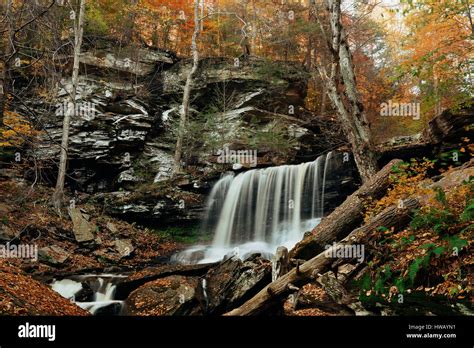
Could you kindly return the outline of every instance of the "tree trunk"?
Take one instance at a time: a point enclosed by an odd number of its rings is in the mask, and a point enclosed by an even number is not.
[[[297,268],[293,268],[290,272],[268,285],[256,295],[241,306],[225,314],[228,316],[245,316],[258,314],[273,302],[288,294],[292,285],[301,286],[315,279],[322,273],[329,268],[336,259],[330,256],[331,252],[336,250],[342,246],[359,243],[363,241],[370,232],[380,226],[384,226],[388,228],[395,226],[401,226],[405,224],[409,221],[411,211],[419,206],[418,199],[408,199],[403,202],[404,209],[400,209],[396,206],[388,207],[374,218],[367,224],[362,227],[355,230],[340,242],[334,245],[329,249],[317,255]]]
[[[351,195],[337,208],[329,215],[323,219],[319,225],[313,230],[311,236],[302,240],[290,252],[290,258],[301,259],[308,260],[323,250],[325,246],[330,244],[346,236],[356,226],[362,222],[364,213],[366,209],[365,205],[367,198],[378,199],[384,196],[390,184],[389,176],[393,167],[402,161],[395,159],[390,162],[369,181],[364,184],[355,192]]]
[[[356,164],[363,182],[369,181],[371,177],[377,173],[378,169],[377,157],[372,142],[369,126],[362,104],[358,95],[355,75],[351,54],[342,22],[341,4],[341,0],[327,0],[330,22],[331,34],[330,38],[326,33],[324,27],[318,16],[316,16],[317,20],[325,38],[332,58],[331,73],[329,74],[322,63],[318,61],[317,68],[321,78],[328,84],[328,94],[339,115],[343,129],[351,145]],[[340,78],[342,78],[342,88]]]
[[[182,162],[183,143],[186,125],[189,116],[190,100],[191,89],[194,75],[197,71],[199,62],[199,54],[197,44],[197,39],[199,35],[200,28],[199,23],[200,22],[199,15],[199,0],[194,0],[194,31],[192,37],[191,49],[193,57],[193,62],[191,70],[187,77],[184,89],[182,104],[180,112],[180,120],[177,140],[174,159],[175,164],[174,167],[174,172],[177,173],[181,172],[182,168]]]
[[[76,18],[74,25],[74,57],[72,79],[72,89],[69,94],[70,103],[69,103],[64,115],[61,146],[60,153],[60,160],[56,185],[53,195],[53,205],[59,210],[62,205],[64,198],[64,187],[68,154],[69,129],[71,117],[75,117],[77,108],[76,105],[76,96],[79,74],[79,61],[83,37],[83,27],[84,21],[86,0],[80,0],[80,5],[79,14]]]

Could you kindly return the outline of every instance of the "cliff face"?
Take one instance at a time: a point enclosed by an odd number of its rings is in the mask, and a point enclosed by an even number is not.
[[[257,167],[311,161],[327,149],[327,139],[323,139],[313,117],[305,108],[306,76],[301,67],[285,63],[270,66],[268,62],[255,59],[237,62],[222,58],[206,58],[202,60],[193,86],[191,118],[210,126],[206,128],[191,129],[188,138],[193,142],[185,158],[189,174],[171,180],[176,129],[185,78],[190,67],[190,61],[177,59],[172,53],[154,49],[115,48],[110,44],[104,43],[82,54],[80,82],[76,97],[77,102],[76,115],[71,122],[69,159],[69,185],[79,201],[89,194],[104,204],[107,212],[133,220],[157,223],[193,222],[200,218],[206,194],[214,181],[224,172],[232,169],[232,164],[217,164],[216,149],[223,148],[257,150]],[[18,111],[26,113],[32,109],[45,128],[41,144],[32,154],[45,165],[45,177],[54,183],[55,163],[58,158],[62,119],[68,108],[68,96],[71,86],[69,77],[63,76],[51,103],[34,96]],[[335,174],[335,178],[345,176],[345,185],[353,186],[352,173]],[[328,197],[339,196],[329,190]]]

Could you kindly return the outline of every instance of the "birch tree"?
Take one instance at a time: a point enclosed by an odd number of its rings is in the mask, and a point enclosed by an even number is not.
[[[74,12],[74,23],[73,27],[74,33],[74,49],[73,68],[71,85],[71,89],[69,92],[69,101],[67,109],[64,113],[62,136],[60,155],[60,160],[56,185],[53,195],[53,204],[59,211],[64,199],[64,187],[68,154],[69,132],[71,118],[76,116],[77,104],[76,98],[79,75],[79,62],[83,37],[83,32],[85,12],[86,0],[79,0],[79,13],[73,10]]]
[[[177,139],[174,160],[175,161],[174,172],[178,173],[182,171],[183,137],[184,138],[186,126],[189,116],[191,90],[194,76],[197,72],[199,61],[199,54],[197,45],[197,41],[200,31],[199,4],[200,0],[194,0],[194,31],[192,37],[191,49],[193,60],[191,69],[187,76],[185,84],[182,103],[180,111],[180,119]]]
[[[342,24],[341,0],[326,0],[329,17],[329,31],[323,23],[316,9],[316,19],[319,24],[324,40],[327,44],[331,59],[329,70],[319,59],[316,63],[317,69],[322,79],[327,85],[327,93],[339,116],[344,131],[351,145],[354,157],[358,170],[363,182],[367,182],[378,170],[377,158],[372,141],[368,121],[358,94],[351,51],[349,47],[348,38]]]

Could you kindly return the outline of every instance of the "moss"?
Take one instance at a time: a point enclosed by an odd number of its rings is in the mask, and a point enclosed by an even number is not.
[[[152,232],[164,239],[184,244],[195,244],[208,242],[212,240],[212,234],[202,232],[199,226],[182,227],[177,226],[173,227],[169,227],[165,229],[155,230]]]

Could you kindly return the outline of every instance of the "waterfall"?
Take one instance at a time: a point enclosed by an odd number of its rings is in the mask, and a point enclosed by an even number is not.
[[[237,254],[242,258],[254,252],[259,252],[267,256],[273,255],[278,246],[292,247],[302,239],[304,232],[313,229],[319,222],[324,210],[324,190],[326,178],[330,173],[330,167],[329,162],[333,156],[329,154],[318,157],[315,161],[296,165],[286,165],[261,169],[250,170],[235,176],[233,173],[225,174],[214,186],[208,198],[206,212],[202,227],[205,232],[215,235],[211,246],[204,249],[197,245],[175,257],[178,262],[195,263],[197,253],[200,252],[200,262],[210,262],[219,260],[230,253]]]

